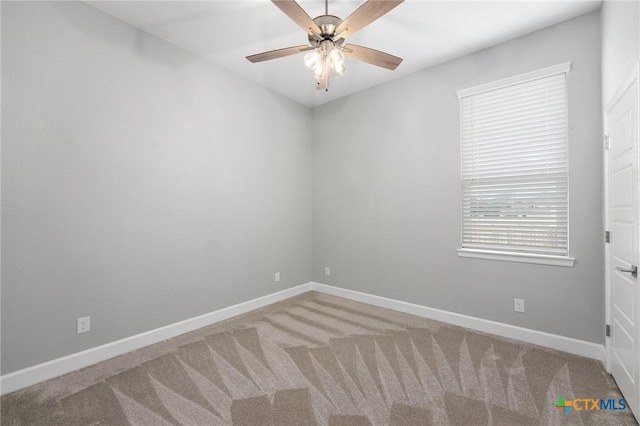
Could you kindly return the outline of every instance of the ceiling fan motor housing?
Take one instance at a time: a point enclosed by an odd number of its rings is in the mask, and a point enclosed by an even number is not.
[[[308,35],[309,42],[313,47],[317,47],[323,40],[333,39],[335,35],[335,29],[342,23],[342,19],[336,16],[330,15],[322,15],[313,19],[314,23],[321,29],[321,34],[319,34],[320,38],[315,34],[312,33]]]

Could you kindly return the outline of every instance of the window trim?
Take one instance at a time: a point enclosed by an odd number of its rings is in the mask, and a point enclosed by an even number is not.
[[[568,74],[572,67],[572,62],[570,61],[564,63],[533,71],[495,81],[483,84],[460,90],[457,93],[458,99],[510,86],[562,73]]]
[[[497,251],[466,248],[459,248],[457,251],[459,257],[514,262],[567,267],[573,267],[575,263],[575,258],[568,256],[547,255],[534,253]]]
[[[567,255],[554,255],[528,252],[506,251],[461,247],[457,249],[457,257],[502,261],[547,265],[552,266],[571,267],[575,266],[575,258],[570,256],[569,233],[570,226],[569,221],[569,216],[567,213]],[[506,78],[460,90],[456,93],[459,99],[518,84],[563,73],[567,76],[572,67],[572,62],[568,61],[560,64]],[[568,89],[565,85],[567,100],[565,106],[568,110]],[[568,152],[567,150],[567,177],[569,180]],[[462,114],[460,120],[460,136],[462,133]],[[567,208],[569,208],[569,193],[567,193]],[[568,143],[568,126],[567,128],[567,145]],[[461,162],[462,160],[462,147],[461,149]],[[462,135],[460,141],[462,146]]]

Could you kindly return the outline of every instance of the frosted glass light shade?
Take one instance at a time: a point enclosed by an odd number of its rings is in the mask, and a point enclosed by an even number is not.
[[[315,49],[305,55],[304,60],[305,66],[313,70],[320,68],[321,62],[321,56],[317,50],[318,49]]]
[[[343,52],[339,49],[334,47],[330,52],[329,54],[329,58],[334,67],[338,65],[342,65],[344,62],[345,58]]]
[[[319,64],[314,70],[313,68],[313,72],[316,77],[319,78],[324,74],[325,68],[325,64]]]
[[[341,63],[342,64],[333,65],[333,69],[337,75],[341,75],[346,71],[346,67]]]

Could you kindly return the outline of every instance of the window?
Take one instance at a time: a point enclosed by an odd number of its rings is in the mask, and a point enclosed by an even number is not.
[[[570,62],[560,65],[458,92],[461,114],[462,182],[462,247],[458,252],[460,256],[567,266],[573,266],[574,260],[568,256],[568,195],[567,112],[566,76],[570,69]]]

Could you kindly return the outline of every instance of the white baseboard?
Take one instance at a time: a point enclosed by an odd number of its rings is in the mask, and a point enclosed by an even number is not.
[[[496,335],[539,345],[598,360],[604,362],[606,348],[602,345],[571,338],[446,311],[314,282],[310,282],[183,321],[93,348],[0,376],[0,394],[4,395],[91,365],[177,336],[286,299],[312,290],[348,299],[444,322]]]
[[[530,329],[442,310],[397,300],[313,282],[311,286],[312,290],[356,301],[415,315],[479,331],[546,347],[598,360],[604,363],[605,357],[605,349],[604,345]]]
[[[3,395],[68,373],[91,365],[180,335],[280,301],[307,292],[311,290],[311,283],[307,283],[268,295],[215,311],[143,333],[76,353],[7,374],[0,377],[0,394]]]

